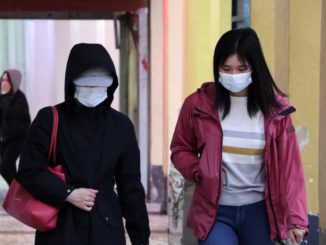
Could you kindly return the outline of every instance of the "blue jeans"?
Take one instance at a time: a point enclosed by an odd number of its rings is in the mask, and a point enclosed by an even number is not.
[[[221,205],[219,206],[217,216],[214,224],[205,240],[199,240],[198,244],[201,245],[274,245],[270,238],[270,232],[265,201],[265,200],[252,204],[241,206],[225,206]]]

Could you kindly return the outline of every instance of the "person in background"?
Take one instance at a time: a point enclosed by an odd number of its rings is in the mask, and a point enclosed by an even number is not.
[[[301,243],[308,230],[308,217],[306,201],[305,181],[301,159],[291,115],[295,110],[289,103],[274,81],[267,66],[256,31],[250,28],[227,31],[218,41],[215,49],[213,61],[214,82],[205,83],[185,100],[180,113],[171,144],[171,161],[185,178],[195,183],[195,189],[188,219],[188,225],[194,232],[200,245],[263,245],[272,244],[290,239],[293,244]]]
[[[0,173],[9,186],[16,174],[16,162],[18,158],[29,127],[31,121],[29,111],[27,100],[23,92],[19,89],[21,82],[22,76],[20,71],[16,69],[9,69],[4,71],[0,79],[1,81],[0,108]]]
[[[60,208],[59,219],[56,229],[45,232],[36,231],[35,245],[70,245],[74,244],[83,245],[122,245],[126,244],[123,216],[126,229],[133,245],[145,245],[149,243],[150,230],[144,190],[141,182],[140,163],[140,154],[133,125],[129,118],[111,107],[114,93],[119,84],[114,64],[107,50],[101,44],[93,44],[81,43],[73,46],[70,52],[66,68],[65,81],[65,101],[56,106],[59,116],[56,159],[64,169],[66,183],[45,169],[48,164],[48,156],[52,127],[52,113],[50,107],[42,108],[38,113],[30,128],[26,143],[22,151],[17,179],[26,190],[41,201]]]

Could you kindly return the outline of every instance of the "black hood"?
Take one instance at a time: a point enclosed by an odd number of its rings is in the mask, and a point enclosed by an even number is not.
[[[118,86],[118,80],[114,64],[109,54],[105,48],[100,44],[94,44],[81,43],[74,45],[70,52],[67,63],[65,77],[65,101],[71,104],[74,104],[75,84],[74,86],[73,81],[84,72],[92,68],[103,68],[107,70],[113,77],[113,83],[108,89],[108,97],[107,101],[110,105],[113,99],[113,95],[115,91]]]

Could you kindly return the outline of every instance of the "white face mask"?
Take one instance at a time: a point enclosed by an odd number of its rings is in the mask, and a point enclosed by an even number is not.
[[[101,103],[102,102],[107,98],[107,87],[102,87],[104,86],[98,87],[79,86],[75,86],[75,97],[79,102],[87,107],[94,107]]]
[[[219,81],[223,86],[223,87],[232,92],[236,93],[241,91],[247,87],[248,87],[252,80],[251,76],[252,72],[241,73],[237,74],[231,74],[219,72]]]

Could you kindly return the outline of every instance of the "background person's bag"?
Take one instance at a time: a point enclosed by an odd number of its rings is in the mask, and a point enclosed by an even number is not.
[[[18,220],[27,225],[41,231],[45,231],[50,230],[55,228],[57,223],[59,208],[48,205],[35,198],[30,194],[14,179],[10,185],[8,192],[3,203],[3,207],[6,212]],[[56,145],[58,122],[58,113],[56,108],[53,106],[51,107],[53,114],[53,125],[52,129],[51,142],[49,150],[49,162],[51,158],[56,167],[47,166],[47,170],[54,174],[64,181],[65,181],[65,178],[62,166],[56,163]]]

